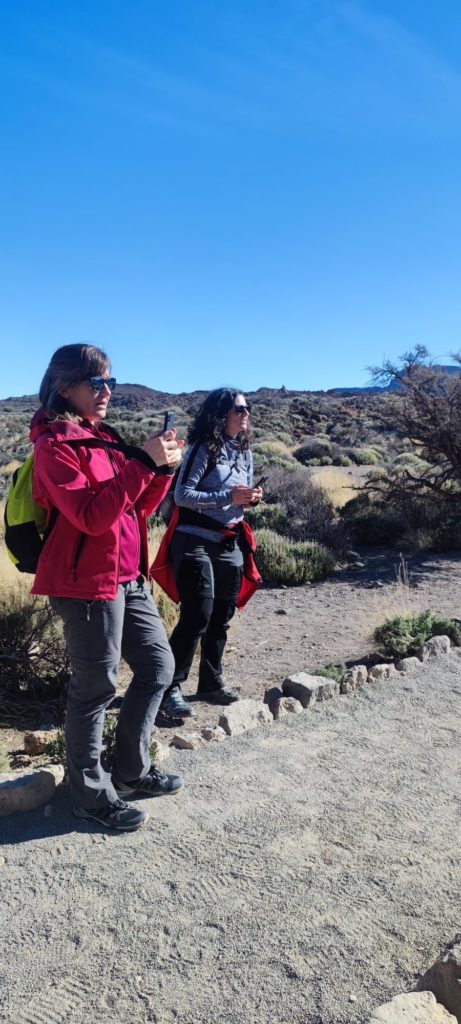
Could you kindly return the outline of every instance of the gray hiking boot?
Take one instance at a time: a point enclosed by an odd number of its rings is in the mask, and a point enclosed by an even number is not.
[[[177,718],[194,717],[194,713],[191,706],[184,698],[178,685],[170,690],[164,698],[160,708],[161,712],[170,717]]]
[[[139,780],[131,782],[122,782],[112,779],[114,787],[119,795],[123,797],[133,795],[137,797],[142,795],[154,797],[166,795],[174,795],[183,787],[184,783],[182,776],[178,775],[171,775],[161,772],[152,764],[146,776]]]
[[[120,799],[118,799],[111,803],[108,803],[100,807],[89,809],[78,806],[73,807],[74,816],[80,819],[97,822],[106,828],[112,828],[122,831],[134,831],[138,829],[147,822],[149,816],[147,812],[138,809]]]

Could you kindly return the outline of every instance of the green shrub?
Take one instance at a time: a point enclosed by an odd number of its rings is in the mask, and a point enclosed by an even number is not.
[[[292,541],[281,536],[272,530],[266,528],[256,531],[256,539],[257,545],[256,560],[264,581],[289,586],[299,585],[325,578],[333,571],[335,563],[332,555],[326,548],[314,542],[305,541],[299,542]]]
[[[375,630],[374,638],[384,656],[389,658],[402,657],[414,654],[432,635],[448,635],[455,645],[461,646],[461,626],[453,620],[436,615],[427,609],[421,613],[407,616],[398,616],[392,619],[388,619],[379,627]]]
[[[339,454],[334,456],[332,461],[335,466],[349,467],[353,465],[352,461],[347,455],[343,455]]]
[[[328,663],[327,665],[314,669],[313,674],[330,679],[332,679],[340,683],[346,671],[346,667],[344,663]]]
[[[245,517],[253,530],[259,530],[264,528],[268,528],[280,534],[285,535],[289,532],[289,523],[287,515],[281,505],[277,503],[270,505],[263,503],[258,506],[246,512]]]
[[[59,730],[56,736],[45,745],[44,751],[47,756],[58,762],[65,764],[66,758],[66,753],[64,733],[63,730]]]
[[[371,449],[359,448],[355,450],[355,460],[358,465],[376,465],[379,461],[378,455]]]
[[[417,470],[419,472],[423,471],[427,467],[428,463],[423,460],[413,452],[403,452],[396,456],[393,461],[393,465]]]

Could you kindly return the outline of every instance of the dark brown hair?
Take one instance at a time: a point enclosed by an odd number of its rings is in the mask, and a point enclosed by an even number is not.
[[[59,393],[66,387],[75,384],[91,376],[98,376],[107,373],[110,369],[110,364],[107,355],[100,349],[90,344],[70,344],[59,348],[53,355],[40,385],[39,396],[42,407],[50,418],[58,418],[75,419],[75,413],[69,401]]]

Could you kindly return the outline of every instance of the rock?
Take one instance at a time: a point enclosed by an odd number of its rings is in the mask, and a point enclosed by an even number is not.
[[[438,1003],[431,992],[426,991],[421,993],[411,992],[397,996],[389,1002],[377,1008],[370,1019],[369,1024],[457,1024],[456,1018],[449,1013],[444,1007]]]
[[[424,646],[428,653],[428,658],[436,657],[440,655],[444,655],[449,654],[451,646],[451,642],[449,637],[444,635],[436,636],[429,639]]]
[[[372,666],[368,673],[368,680],[387,679],[397,674],[397,671],[393,663],[383,663]]]
[[[25,753],[34,756],[44,753],[46,745],[57,737],[59,733],[59,730],[53,730],[35,731],[26,733],[24,737],[24,749]]]
[[[459,933],[432,966],[422,977],[417,985],[417,989],[429,990],[435,997],[442,1004],[460,1021],[461,1017],[461,933]]]
[[[303,707],[300,701],[293,697],[289,696],[282,697],[269,704],[269,708],[274,720],[278,720],[281,718],[286,716],[291,713],[297,714],[303,711]]]
[[[415,652],[416,657],[422,662],[426,662],[429,656],[429,652],[425,643],[422,647],[418,648]]]
[[[162,744],[157,741],[156,742],[155,762],[158,763],[165,761],[166,759],[170,757],[170,747],[165,744]]]
[[[28,770],[18,773],[13,773],[0,774],[0,816],[5,816],[14,812],[31,810],[49,802],[55,793],[56,786],[62,782],[64,777],[64,769],[62,765],[47,765],[39,770],[33,771]]]
[[[421,662],[418,658],[414,656],[410,656],[396,661],[395,666],[398,671],[408,674],[417,671],[421,668]]]
[[[227,735],[232,736],[239,735],[248,730],[262,724],[271,724],[273,720],[271,713],[267,705],[262,701],[257,701],[249,699],[243,699],[227,707],[220,716],[219,720],[219,724],[224,730]]]
[[[192,732],[190,733],[175,733],[171,741],[171,745],[179,749],[197,750],[203,744],[203,740],[200,734],[196,732]]]
[[[329,699],[340,693],[340,684],[335,680],[320,676],[313,675],[303,672],[301,672],[288,677],[284,681],[282,687],[284,695],[294,697],[299,700],[303,707],[306,708],[312,703]]]
[[[340,683],[340,692],[343,694],[350,692],[366,684],[368,680],[368,668],[364,665],[354,665],[345,672]]]
[[[270,705],[281,699],[283,697],[283,693],[281,689],[277,686],[273,686],[265,690],[264,699],[264,703]]]
[[[222,727],[218,725],[217,727],[211,728],[206,727],[201,730],[201,734],[204,739],[209,742],[219,742],[223,741],[226,737],[226,733]]]

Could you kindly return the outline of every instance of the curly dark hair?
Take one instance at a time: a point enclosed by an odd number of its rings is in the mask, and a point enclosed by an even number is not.
[[[241,389],[223,387],[214,390],[208,394],[196,414],[193,422],[189,430],[188,437],[189,444],[199,441],[204,443],[209,454],[213,458],[218,458],[223,445],[226,419],[228,413],[234,404],[237,396],[242,393]],[[248,431],[240,431],[235,440],[239,442],[241,451],[246,451],[250,446],[250,437]]]

